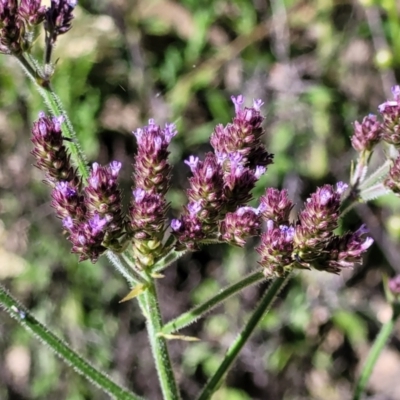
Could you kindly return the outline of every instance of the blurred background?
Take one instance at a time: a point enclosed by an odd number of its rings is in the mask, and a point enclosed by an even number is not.
[[[287,188],[298,209],[316,186],[348,180],[351,162],[357,156],[349,144],[353,122],[376,110],[379,104],[391,97],[390,89],[400,74],[400,5],[394,0],[187,0],[79,1],[72,30],[60,39],[56,52],[57,66],[53,85],[62,99],[90,161],[104,164],[116,159],[123,162],[121,187],[129,201],[135,140],[131,132],[155,117],[157,123],[175,122],[180,132],[171,145],[171,161],[174,165],[173,184],[169,194],[171,217],[179,215],[189,172],[182,161],[192,154],[202,156],[210,149],[208,141],[216,123],[228,123],[234,114],[230,96],[243,94],[250,106],[253,98],[263,98],[267,149],[275,154],[275,161],[254,191],[255,200],[269,187]],[[0,279],[12,293],[82,354],[130,388],[152,400],[161,399],[146,336],[144,322],[135,302],[118,303],[127,293],[127,285],[103,257],[96,265],[77,261],[50,206],[49,188],[42,183],[43,175],[32,166],[30,126],[44,106],[13,58],[0,56]],[[383,299],[382,275],[400,273],[400,201],[391,194],[349,212],[343,230],[366,223],[376,242],[362,266],[338,276],[315,272],[303,272],[292,279],[241,354],[226,381],[212,399],[219,400],[278,399],[291,400],[349,400],[355,379],[381,324],[390,317],[390,308]],[[0,400],[50,399],[106,399],[104,395],[56,359],[54,355],[2,312],[0,316]],[[218,245],[187,255],[169,268],[160,283],[161,308],[167,321],[257,267],[256,242],[251,240],[244,250]],[[170,341],[170,351],[184,399],[192,399],[215,369],[266,286],[250,288],[181,333],[201,338],[197,343]],[[378,400],[400,399],[400,326],[374,369],[367,398]],[[41,58],[43,34],[37,40],[36,55]],[[377,151],[373,164],[382,163],[382,151]]]

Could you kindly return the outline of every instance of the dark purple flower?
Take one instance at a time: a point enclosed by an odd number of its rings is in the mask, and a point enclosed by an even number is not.
[[[76,187],[72,186],[67,182],[57,182],[52,192],[52,205],[55,209],[58,216],[63,219],[70,217],[82,222],[85,217],[86,213],[86,208],[84,204],[83,197],[79,193]]]
[[[18,4],[17,0],[0,0],[0,52],[4,54],[9,54],[18,55],[28,48],[29,46],[25,36],[26,27],[18,12]]]
[[[294,243],[300,257],[307,262],[312,261],[321,249],[326,245],[326,241],[332,237],[333,231],[337,228],[340,213],[339,211],[342,195],[348,186],[340,181],[335,188],[330,185],[325,185],[317,190],[306,202],[305,208],[299,215],[299,220],[296,226],[295,231]]]
[[[220,229],[221,239],[231,244],[243,247],[245,244],[247,239],[260,234],[261,220],[258,210],[251,207],[242,207],[233,213],[227,213],[224,220],[222,221]]]
[[[134,165],[134,177],[135,187],[144,189],[146,192],[151,193],[164,195],[168,191],[170,181],[171,167],[168,161],[169,152],[168,147],[172,138],[176,135],[176,130],[174,124],[166,124],[164,129],[155,124],[154,120],[150,119],[148,125],[134,132],[137,140],[138,147]]]
[[[261,100],[255,100],[252,108],[243,107],[243,96],[240,95],[236,98],[232,96],[232,100],[235,106],[235,116],[232,123],[228,124],[224,127],[223,125],[217,125],[211,138],[210,142],[219,158],[235,153],[240,153],[242,160],[242,165],[254,169],[258,166],[266,166],[272,163],[272,155],[267,152],[260,138],[264,133],[261,125],[264,119],[260,113],[260,108],[263,104]]]
[[[185,206],[186,211],[183,216],[179,219],[172,219],[171,224],[172,234],[176,237],[177,241],[175,248],[178,250],[188,249],[192,251],[199,250],[201,242],[207,238],[206,234],[203,231],[203,224],[198,218],[195,213],[191,213]]]
[[[289,199],[287,190],[280,190],[272,188],[268,188],[265,195],[260,198],[260,204],[259,209],[262,216],[266,221],[270,220],[274,221],[278,225],[287,225],[289,222],[289,216],[292,209],[294,205]]]
[[[94,163],[88,179],[88,183],[84,190],[85,203],[87,211],[88,218],[93,218],[96,214],[107,222],[106,230],[107,234],[105,243],[115,242],[121,236],[124,229],[124,224],[121,206],[121,195],[117,181],[119,171],[121,167],[121,163],[115,161],[105,167],[98,164]]]
[[[376,116],[372,114],[368,115],[370,116],[365,117],[360,124],[357,120],[354,124],[354,133],[351,139],[352,145],[355,150],[359,152],[366,151],[371,151],[375,145],[379,142],[382,136],[382,124],[378,121]]]
[[[261,256],[259,263],[264,269],[264,275],[267,277],[282,276],[291,269],[294,262],[292,258],[293,249],[294,227],[282,225],[278,227],[272,221],[268,221],[267,226],[267,231],[261,235],[261,242],[259,246],[256,250]]]
[[[365,236],[368,231],[364,224],[356,231],[347,233],[341,237],[337,236],[333,236],[318,260],[311,265],[316,269],[321,270],[336,274],[340,273],[342,269],[352,268],[356,265],[362,263],[362,256],[373,243],[373,239],[371,237]]]
[[[63,181],[67,182],[74,187],[79,188],[81,183],[76,170],[72,166],[69,155],[66,148],[63,143],[64,142],[62,134],[61,125],[63,121],[60,117],[48,118],[44,113],[40,113],[39,118],[33,125],[31,141],[32,140],[34,147],[31,153],[36,159],[36,166],[46,173],[47,182],[53,186],[58,182]]]
[[[94,214],[88,221],[81,223],[74,222],[71,217],[66,217],[63,221],[63,226],[69,231],[69,240],[73,243],[72,252],[80,255],[79,260],[82,261],[88,259],[95,263],[99,257],[107,248],[102,244],[106,234],[106,227],[108,223],[106,219],[101,217],[97,214]]]
[[[223,178],[224,182],[223,192],[224,198],[224,207],[229,212],[233,212],[236,208],[247,204],[252,198],[251,192],[255,185],[261,173],[266,170],[262,167],[257,167],[256,169],[252,169],[243,165],[240,161],[242,157],[237,153],[233,153],[227,158],[223,164],[224,170],[224,174]]]
[[[77,0],[51,0],[51,5],[46,9],[45,16],[45,27],[46,33],[53,43],[56,39],[58,35],[63,34],[67,32],[71,29],[71,24],[73,17],[73,13],[74,9],[77,4]]]
[[[41,0],[21,0],[18,11],[20,16],[30,25],[38,25],[44,20],[46,11],[46,7],[41,5]]]
[[[189,200],[188,210],[196,203],[196,214],[198,218],[203,224],[203,228],[205,232],[211,233],[211,231],[216,232],[217,228],[217,223],[220,218],[224,201],[223,196],[223,179],[222,170],[215,157],[212,153],[208,153],[204,161],[199,161],[192,156],[187,163],[191,168],[193,175],[189,180],[190,186],[187,191],[187,195]]]

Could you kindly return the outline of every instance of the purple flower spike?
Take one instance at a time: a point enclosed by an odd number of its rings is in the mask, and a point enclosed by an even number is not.
[[[317,190],[306,202],[305,208],[299,215],[299,220],[294,231],[296,231],[294,240],[295,246],[297,252],[305,263],[312,262],[323,251],[333,236],[333,231],[337,228],[340,213],[339,210],[341,202],[341,196],[347,185],[339,182],[335,189],[330,185],[325,185]]]
[[[32,135],[31,139],[34,147],[31,153],[36,158],[36,166],[46,173],[47,182],[53,186],[59,181],[63,181],[67,182],[74,187],[79,188],[81,183],[76,171],[72,166],[69,155],[66,148],[63,143],[63,139],[60,122],[58,119],[48,117],[43,113],[39,113],[39,119],[33,124]]]
[[[28,24],[33,25],[38,25],[43,21],[45,17],[46,7],[41,5],[41,0],[21,0],[19,7],[18,12],[22,19],[24,19]]]
[[[57,216],[63,219],[71,217],[77,220],[83,220],[85,216],[86,212],[86,208],[83,201],[82,197],[75,187],[67,182],[60,182],[55,185],[52,194],[52,206],[55,208]]]
[[[360,124],[357,120],[354,124],[354,133],[351,139],[352,145],[355,150],[359,152],[366,151],[371,151],[377,143],[381,140],[383,132],[383,128],[381,123],[377,119],[375,115],[371,114],[363,119],[363,120]]]
[[[362,256],[373,243],[373,239],[370,237],[365,237],[366,231],[365,225],[363,226],[354,233],[350,232],[341,237],[333,236],[327,245],[323,254],[321,254],[318,260],[312,264],[314,268],[336,274],[340,273],[343,268],[352,268],[356,265],[362,263]]]
[[[261,238],[261,244],[256,250],[261,256],[259,263],[264,269],[264,275],[269,278],[275,276],[281,277],[285,275],[286,271],[290,270],[294,262],[292,258],[293,246],[294,231],[293,227],[281,225],[280,227],[272,227],[263,234]]]
[[[148,193],[158,193],[164,195],[168,190],[170,181],[171,167],[168,161],[169,152],[168,147],[172,137],[177,133],[174,124],[166,124],[164,129],[157,125],[153,119],[150,119],[148,125],[134,132],[137,140],[138,147],[134,165],[135,174],[134,176],[135,186],[143,189]]]
[[[286,189],[281,191],[273,188],[268,188],[265,195],[261,197],[260,202],[260,211],[264,220],[270,220],[274,221],[278,225],[285,225],[289,223],[289,216],[292,209],[294,205],[293,204],[288,197],[288,193]]]
[[[71,29],[71,24],[73,17],[73,11],[77,4],[77,0],[51,0],[51,4],[49,8],[47,8],[45,16],[45,29],[47,33],[54,42],[58,36],[67,32]]]
[[[97,163],[94,163],[88,179],[88,185],[84,190],[85,204],[87,209],[88,217],[93,218],[97,215],[107,222],[105,244],[110,245],[115,243],[122,234],[124,229],[123,216],[121,206],[121,195],[117,183],[117,179],[121,166],[119,162],[114,161],[107,167],[101,166]]]

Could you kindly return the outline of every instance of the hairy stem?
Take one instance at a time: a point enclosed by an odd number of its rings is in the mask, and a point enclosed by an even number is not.
[[[11,295],[1,284],[0,287],[0,306],[24,328],[43,343],[61,359],[86,379],[113,398],[119,400],[139,400],[140,397],[130,392],[113,381],[109,376],[93,367],[90,363],[74,351],[62,340],[55,335],[45,326],[36,319],[15,299]]]
[[[249,320],[228,350],[222,362],[214,374],[207,383],[197,400],[208,400],[219,386],[222,380],[235,360],[237,356],[246,343],[247,341],[262,318],[270,308],[279,293],[288,281],[290,276],[289,272],[285,277],[276,278],[265,293]]]
[[[261,271],[257,271],[248,275],[241,280],[223,289],[217,294],[202,304],[197,306],[164,325],[162,332],[168,334],[175,332],[193,323],[232,296],[238,293],[245,288],[259,282],[265,278]]]
[[[143,313],[147,320],[147,327],[149,339],[156,368],[163,395],[163,400],[179,400],[180,396],[175,379],[168,351],[166,339],[161,334],[163,324],[158,301],[156,289],[154,281],[153,280],[144,293],[138,297],[138,300]]]
[[[71,139],[73,141],[66,143],[71,153],[71,157],[74,163],[78,168],[81,175],[86,180],[88,176],[88,170],[86,158],[79,144],[77,136],[59,97],[56,94],[48,83],[43,84],[43,80],[41,77],[41,72],[31,65],[23,55],[19,55],[17,58],[21,66],[28,77],[33,83],[35,88],[42,98],[46,106],[52,115],[57,116],[61,116],[64,118],[64,122],[61,126],[64,137]],[[39,64],[32,58],[32,62],[35,66]]]

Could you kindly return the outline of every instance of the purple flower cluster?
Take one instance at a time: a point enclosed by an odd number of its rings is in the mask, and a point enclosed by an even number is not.
[[[168,161],[169,152],[168,147],[172,139],[177,133],[174,124],[166,124],[163,129],[151,119],[148,125],[134,132],[138,147],[134,165],[134,188],[129,213],[128,232],[132,236],[133,250],[138,266],[145,268],[153,265],[157,257],[161,256],[163,248],[162,244],[166,228],[165,224],[168,205],[165,195],[169,188],[170,183],[171,167]]]
[[[48,7],[41,5],[41,0],[22,0],[18,2],[17,0],[0,0],[0,52],[4,54],[10,54],[18,56],[24,52],[29,51],[32,45],[34,39],[35,27],[43,22],[46,33],[46,43],[54,44],[58,36],[66,32],[71,28],[72,12],[77,2],[76,0],[51,0],[51,5]]]
[[[361,123],[355,121],[354,128],[354,133],[351,139],[354,149],[363,154],[370,154],[376,144],[382,141],[394,146],[398,150],[400,150],[400,86],[397,85],[392,88],[393,99],[382,103],[378,108],[380,118],[372,114],[364,118]],[[389,189],[400,196],[400,155],[394,161],[389,173],[383,184]]]
[[[48,118],[44,113],[39,113],[39,119],[33,124],[32,139],[34,146],[32,153],[36,160],[36,166],[46,173],[46,182],[53,187],[52,198],[52,205],[61,219],[73,245],[72,251],[80,255],[80,260],[90,259],[94,263],[107,248],[119,249],[119,240],[124,232],[124,225],[121,207],[121,197],[117,184],[117,177],[122,164],[115,162],[106,167],[99,166],[97,163],[93,164],[87,184],[83,187],[82,180],[78,175],[77,170],[71,165],[70,156],[64,144],[61,126],[64,120],[59,117]]]
[[[261,100],[254,101],[253,107],[243,107],[243,96],[232,97],[235,108],[235,116],[232,122],[224,126],[219,124],[215,129],[210,141],[214,151],[206,155],[204,162],[192,156],[185,162],[189,167],[193,175],[189,180],[190,187],[187,191],[189,202],[179,220],[173,220],[171,226],[173,233],[177,239],[179,247],[195,250],[202,241],[222,240],[242,246],[246,237],[257,234],[260,224],[259,212],[251,211],[245,207],[252,197],[251,192],[260,176],[266,171],[266,167],[272,163],[273,155],[267,152],[262,142],[263,129],[261,125],[264,119],[260,112]],[[243,230],[246,223],[248,234]]]
[[[337,236],[333,232],[338,226],[340,204],[342,195],[348,186],[339,182],[335,187],[327,185],[317,189],[306,202],[304,208],[300,213],[297,220],[294,224],[289,224],[287,218],[292,207],[291,203],[287,199],[285,192],[278,193],[274,190],[269,190],[262,200],[262,207],[267,210],[265,203],[269,205],[268,212],[265,216],[269,219],[267,223],[267,230],[262,236],[260,245],[257,249],[261,257],[260,262],[266,276],[281,276],[287,271],[294,268],[303,269],[313,268],[339,274],[342,268],[349,268],[361,262],[363,253],[369,248],[373,241],[370,237],[365,237],[366,231],[363,227],[353,233],[348,233],[342,236]],[[282,218],[273,217],[280,214]]]
[[[217,126],[210,140],[214,151],[206,154],[204,160],[191,156],[185,162],[192,172],[187,191],[188,202],[180,218],[170,221],[172,236],[166,241],[168,203],[165,197],[170,185],[171,166],[168,160],[170,143],[176,132],[174,124],[167,124],[162,128],[152,120],[144,127],[134,132],[137,142],[137,152],[135,156],[132,195],[128,212],[125,216],[121,207],[121,195],[116,181],[122,164],[115,161],[106,167],[93,163],[87,182],[83,181],[71,164],[69,155],[63,141],[60,118],[50,118],[41,113],[34,125],[32,141],[35,145],[32,153],[36,159],[36,165],[45,172],[47,182],[53,187],[52,204],[60,218],[73,246],[71,251],[80,254],[80,260],[89,259],[93,262],[107,249],[120,252],[130,244],[137,268],[149,269],[170,250],[188,249],[194,251],[205,243],[224,242],[243,247],[250,236],[261,236],[261,242],[257,249],[266,276],[282,276],[287,270],[313,268],[335,273],[361,262],[361,256],[372,243],[363,227],[354,232],[338,236],[333,232],[338,226],[342,196],[348,186],[340,182],[336,186],[326,185],[318,189],[306,202],[296,221],[291,223],[292,204],[286,190],[267,189],[257,209],[248,205],[254,185],[272,161],[272,155],[267,152],[262,142],[263,130],[261,126],[263,119],[260,113],[262,102],[257,99],[250,108],[242,107],[243,97],[233,98],[236,114],[231,124]],[[262,234],[263,222],[267,230]]]

